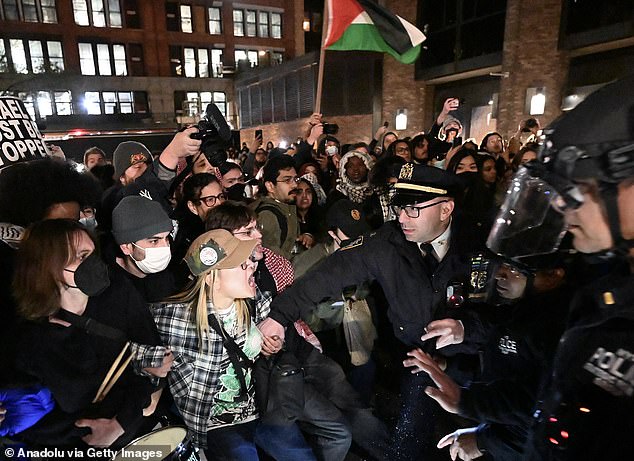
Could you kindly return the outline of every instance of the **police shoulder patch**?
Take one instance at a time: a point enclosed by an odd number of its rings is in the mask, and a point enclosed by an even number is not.
[[[364,240],[364,236],[361,236],[356,239],[352,241],[340,249],[340,251],[343,251],[351,249],[363,245]]]

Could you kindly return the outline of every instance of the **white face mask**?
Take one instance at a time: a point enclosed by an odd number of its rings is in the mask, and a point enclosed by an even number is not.
[[[97,226],[96,218],[94,216],[92,217],[80,218],[79,221],[83,225],[90,230],[95,230]]]
[[[145,259],[138,261],[133,258],[134,262],[141,271],[146,274],[150,274],[159,272],[165,269],[168,265],[171,259],[171,251],[169,246],[153,248],[143,248],[133,243],[133,245],[145,251]]]

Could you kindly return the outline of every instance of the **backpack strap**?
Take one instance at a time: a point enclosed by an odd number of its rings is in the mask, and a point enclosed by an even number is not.
[[[216,333],[222,337],[223,345],[234,368],[242,390],[241,395],[242,399],[248,399],[248,388],[246,384],[246,380],[244,374],[244,370],[252,366],[253,362],[248,358],[244,352],[224,329],[214,314],[210,314],[208,317],[209,325],[213,328]]]
[[[255,210],[256,214],[262,211],[268,211],[272,213],[276,216],[281,233],[280,242],[280,248],[286,240],[288,234],[287,219],[283,212],[276,207],[272,205],[264,203],[259,204]]]

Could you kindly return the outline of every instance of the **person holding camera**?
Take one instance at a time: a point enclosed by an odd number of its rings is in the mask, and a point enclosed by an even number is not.
[[[508,148],[512,160],[516,154],[517,155],[522,146],[532,143],[536,143],[539,141],[538,137],[538,133],[541,129],[541,127],[538,119],[534,118],[530,118],[522,121],[519,124],[518,129],[509,140],[509,144]]]
[[[452,97],[446,99],[444,103],[441,111],[437,117],[429,133],[430,140],[428,148],[430,164],[437,167],[442,168],[450,161],[452,156],[461,148],[463,127],[461,122],[450,114],[459,108],[460,104],[460,99]]]
[[[177,133],[169,144],[155,161],[146,146],[135,141],[126,141],[119,144],[113,154],[113,163],[115,170],[115,184],[103,193],[100,207],[97,211],[98,215],[99,229],[103,231],[109,231],[112,225],[111,220],[112,212],[118,203],[125,197],[131,195],[140,195],[160,202],[167,213],[171,213],[172,207],[169,201],[169,192],[172,182],[176,176],[177,165],[180,159],[196,154],[200,150],[201,140],[192,138],[191,135],[198,132],[197,127],[191,127]]]

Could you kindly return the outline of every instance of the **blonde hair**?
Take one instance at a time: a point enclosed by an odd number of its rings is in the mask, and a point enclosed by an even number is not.
[[[216,308],[213,304],[213,285],[219,273],[220,270],[214,269],[200,274],[195,280],[186,287],[184,291],[168,298],[166,301],[176,303],[185,303],[189,304],[188,308],[193,316],[193,320],[195,324],[198,338],[200,351],[204,352],[205,337],[208,344],[210,340],[209,325],[207,311],[207,305],[210,301],[216,315]],[[237,315],[237,320],[238,332],[249,331],[251,324],[251,317],[247,303],[244,299],[234,299]],[[207,284],[207,275],[211,275],[211,281]]]

